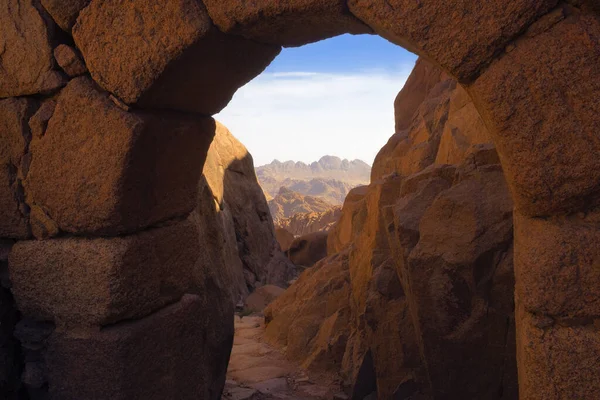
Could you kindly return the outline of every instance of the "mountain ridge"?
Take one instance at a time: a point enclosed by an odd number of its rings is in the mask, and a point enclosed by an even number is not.
[[[360,159],[349,160],[329,155],[325,155],[318,160],[308,164],[301,161],[288,160],[283,162],[276,159],[269,164],[261,166],[255,168],[258,179],[267,197],[275,197],[282,186],[304,195],[320,197],[333,204],[342,204],[347,193],[354,187],[370,183],[371,166]]]

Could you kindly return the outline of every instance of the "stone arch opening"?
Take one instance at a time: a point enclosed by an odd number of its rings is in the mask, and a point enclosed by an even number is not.
[[[106,368],[122,390],[115,391],[92,385],[85,390],[116,398],[153,397],[141,391],[143,376],[129,372],[148,362],[122,350],[138,342],[151,349],[177,337],[164,321],[185,331],[209,327],[210,319],[188,321],[188,313],[206,311],[207,299],[191,296],[124,330],[106,329],[99,335],[74,335],[81,326],[95,327],[148,315],[182,295],[181,283],[192,272],[179,270],[171,250],[155,248],[172,236],[185,237],[190,227],[186,221],[164,227],[165,220],[183,219],[193,207],[198,176],[214,127],[210,116],[225,106],[237,88],[262,71],[284,46],[295,46],[343,33],[376,33],[430,60],[458,80],[470,94],[494,139],[515,203],[515,254],[519,383],[521,398],[597,398],[600,394],[597,364],[600,357],[598,273],[598,207],[600,179],[598,99],[600,95],[600,24],[597,7],[593,1],[574,0],[563,3],[552,0],[499,2],[374,0],[273,2],[262,0],[247,4],[238,0],[100,1],[9,0],[0,12],[1,31],[8,39],[4,46],[0,84],[4,120],[16,119],[3,133],[3,205],[0,236],[19,241],[11,253],[10,271],[21,312],[56,321],[59,333],[51,341],[55,388],[64,399],[81,389],[81,382],[94,382],[84,369],[73,368],[84,359]],[[149,275],[147,259],[135,257],[152,249],[160,255],[151,266],[154,276],[169,277],[168,290],[154,292],[151,283],[137,277]],[[86,64],[84,69],[72,49],[53,50],[58,27],[71,35]],[[188,398],[188,389],[166,381],[161,398]],[[45,275],[43,268],[48,259],[57,260],[67,274]],[[164,363],[193,381],[184,365],[170,357]],[[59,380],[68,369],[78,371],[72,382]],[[179,350],[185,354],[194,344],[181,342]],[[85,260],[85,274],[74,268]],[[202,386],[209,399],[214,387]],[[50,240],[32,241],[32,235]],[[98,289],[97,282],[107,282],[103,289]],[[55,59],[65,72],[57,71]],[[573,364],[589,367],[575,370]]]

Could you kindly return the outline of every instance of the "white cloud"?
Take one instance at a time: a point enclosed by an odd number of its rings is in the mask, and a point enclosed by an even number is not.
[[[371,164],[379,150],[394,132],[393,102],[413,66],[407,65],[397,73],[374,70],[354,73],[321,73],[306,71],[279,73],[264,73],[238,91],[229,105],[216,118],[228,127],[231,131],[248,149],[253,156],[256,166],[268,163],[273,159],[312,162],[327,154],[351,159],[359,158]]]

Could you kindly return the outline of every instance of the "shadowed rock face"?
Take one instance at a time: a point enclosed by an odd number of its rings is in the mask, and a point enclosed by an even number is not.
[[[218,122],[215,137],[209,149],[200,185],[198,205],[196,212],[199,223],[201,248],[205,249],[202,256],[206,263],[214,263],[227,281],[234,302],[244,299],[259,285],[270,284],[286,287],[288,281],[295,276],[295,268],[286,258],[280,249],[265,197],[255,175],[252,158],[245,147],[222,125]]]
[[[286,46],[297,46],[320,40],[345,33],[357,34],[370,32],[369,28],[353,16],[348,10],[344,0],[299,0],[285,3],[273,2],[269,0],[261,0],[251,3],[240,0],[234,0],[225,2],[217,0],[205,0],[210,17],[223,32],[241,35],[262,42]]]
[[[27,391],[32,398],[217,399],[221,396],[233,332],[230,277],[216,264],[183,252],[164,251],[166,243],[186,244],[190,239],[177,240],[178,226],[194,224],[200,174],[215,128],[211,115],[221,110],[237,89],[262,71],[284,46],[294,46],[345,33],[374,32],[423,56],[462,84],[472,103],[456,83],[429,67],[409,82],[416,94],[396,120],[399,129],[376,159],[371,186],[351,191],[337,228],[328,235],[329,258],[314,266],[315,281],[296,294],[310,320],[297,313],[275,336],[286,338],[290,356],[326,370],[341,358],[341,370],[349,385],[366,378],[354,391],[358,397],[376,386],[379,397],[472,398],[515,398],[513,340],[517,347],[521,399],[600,398],[597,255],[599,187],[600,13],[593,0],[430,1],[378,0],[205,1],[111,0],[6,0],[0,6],[0,237],[18,241],[8,259],[16,304],[30,305],[15,326],[13,307],[3,308],[0,349],[14,367],[0,383],[0,392]],[[512,335],[512,253],[516,272],[516,341]],[[510,203],[507,189],[513,195],[516,225],[512,250]],[[14,324],[23,354],[7,338]],[[330,304],[312,296],[316,293],[335,293]],[[91,276],[98,276],[99,287],[86,291]],[[179,284],[190,269],[192,278],[188,289]],[[481,121],[496,144],[491,149]],[[134,273],[147,264],[148,276]],[[295,301],[284,295],[279,307]],[[72,311],[63,301],[74,297]],[[175,232],[163,241],[159,233]],[[90,276],[77,267],[93,268]]]
[[[306,267],[310,267],[327,255],[327,232],[323,232],[322,231],[308,234],[295,238],[286,252],[289,259],[296,265]]]
[[[55,26],[37,0],[6,0],[0,9],[0,45],[2,57],[0,61],[0,98],[29,95],[40,93],[50,93],[65,85],[66,79],[54,68],[53,43]]]

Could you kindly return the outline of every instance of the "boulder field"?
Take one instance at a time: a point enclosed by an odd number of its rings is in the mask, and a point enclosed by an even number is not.
[[[237,89],[262,72],[284,47],[298,46],[345,33],[379,35],[424,57],[406,89],[397,98],[396,132],[374,162],[370,186],[351,190],[337,225],[327,234],[327,255],[267,309],[268,333],[276,344],[287,343],[287,355],[308,366],[342,372],[354,399],[378,394],[380,398],[508,398],[517,395],[526,400],[600,399],[600,296],[599,287],[600,123],[600,10],[594,0],[431,1],[393,0],[176,0],[4,0],[0,6],[0,395],[7,399],[220,399],[234,333],[232,300],[252,286],[284,279],[285,271],[270,269],[275,243],[268,236],[258,262],[239,246],[257,246],[253,237],[235,237],[243,273],[220,269],[218,242],[232,243],[231,227],[262,221],[248,232],[268,232],[268,214],[236,221],[236,212],[258,211],[201,179],[217,125],[212,117],[226,106]],[[298,301],[292,331],[282,325],[279,311]],[[213,241],[208,222],[229,231]],[[223,177],[237,174],[235,161]]]

